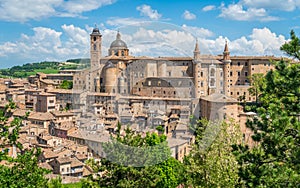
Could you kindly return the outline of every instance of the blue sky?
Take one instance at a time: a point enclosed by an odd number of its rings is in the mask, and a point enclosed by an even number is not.
[[[300,0],[244,0],[228,1],[200,0],[196,1],[162,0],[143,1],[137,0],[53,0],[0,0],[0,68],[5,68],[26,63],[37,62],[47,60],[64,61],[71,58],[89,57],[89,35],[95,24],[99,27],[103,37],[103,56],[107,55],[107,51],[111,42],[115,39],[117,29],[121,32],[123,40],[127,43],[131,55],[140,56],[192,56],[195,40],[198,39],[201,53],[214,55],[221,54],[226,40],[229,44],[231,55],[270,55],[283,56],[279,48],[289,37],[290,30],[294,29],[297,35],[300,31]]]

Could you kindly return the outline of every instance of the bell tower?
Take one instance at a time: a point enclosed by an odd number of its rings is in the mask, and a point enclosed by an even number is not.
[[[100,68],[101,50],[102,36],[98,28],[96,27],[95,27],[90,35],[90,55],[91,71],[92,71],[96,70]]]

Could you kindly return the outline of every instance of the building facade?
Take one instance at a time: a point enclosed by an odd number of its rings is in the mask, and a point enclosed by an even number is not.
[[[115,39],[111,44],[107,56],[102,56],[101,51],[102,36],[98,28],[94,28],[90,36],[90,52],[91,64],[90,68],[74,74],[73,82],[74,86],[74,92],[83,94],[80,101],[80,106],[84,112],[91,112],[99,119],[103,119],[105,125],[109,126],[116,125],[117,120],[124,124],[132,124],[136,123],[138,127],[146,127],[156,125],[157,120],[167,128],[168,124],[172,124],[181,122],[188,124],[190,115],[195,115],[200,118],[205,114],[210,114],[209,112],[205,112],[199,101],[206,101],[208,96],[213,95],[221,97],[224,96],[231,100],[237,100],[242,97],[247,101],[255,101],[255,98],[249,94],[250,80],[251,75],[258,73],[264,74],[274,68],[269,61],[281,59],[273,56],[230,56],[229,46],[226,40],[223,55],[212,56],[214,55],[201,55],[198,41],[196,41],[193,57],[147,57],[143,56],[139,57],[129,55],[129,49],[126,44],[121,38],[121,34],[118,32]],[[226,106],[228,102],[224,102],[219,106]],[[238,112],[234,112],[234,117],[238,118]],[[115,116],[113,120],[109,117]],[[234,103],[238,106],[238,101]]]

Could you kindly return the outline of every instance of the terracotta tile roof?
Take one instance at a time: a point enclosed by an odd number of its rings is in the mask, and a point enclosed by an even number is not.
[[[43,150],[42,154],[44,157],[44,158],[48,159],[53,158],[57,158],[58,156],[58,155],[49,149],[44,149],[46,150]]]
[[[42,82],[46,84],[57,85],[59,84],[57,83],[56,83],[52,80],[45,79],[41,79],[40,82]]]
[[[74,114],[70,112],[62,111],[51,111],[52,114],[56,117],[69,116],[73,116]]]
[[[182,145],[186,143],[188,143],[188,141],[186,140],[174,138],[167,138],[168,146],[171,148]]]
[[[85,177],[91,175],[93,172],[93,170],[87,166],[84,166],[83,169],[83,177]]]
[[[38,94],[40,96],[57,96],[55,94],[43,92]]]
[[[201,97],[201,100],[210,101],[210,102],[223,103],[227,103],[227,102],[231,103],[235,103],[239,102],[235,99],[231,97],[229,97],[223,94],[219,94],[216,93],[209,95],[205,97]]]
[[[84,163],[83,163],[76,158],[71,158],[71,167],[85,166],[84,165]]]
[[[88,159],[88,158],[87,154],[76,154],[75,157],[79,160],[84,160]]]
[[[49,120],[53,120],[54,118],[54,116],[49,112],[33,112],[29,115],[28,119],[31,120],[31,119],[38,120],[45,120],[45,121]]]
[[[56,152],[56,154],[60,157],[71,157],[69,156],[73,155],[74,152],[72,150],[68,149],[63,149],[61,150]]]
[[[30,112],[30,111],[22,109],[17,109],[13,112],[13,116],[22,117],[26,115],[26,112]]]
[[[52,171],[54,169],[50,166],[52,165],[50,165],[46,162],[42,163],[40,163],[37,165],[41,168],[47,169]]]
[[[62,164],[71,163],[71,158],[69,157],[60,157],[56,159],[59,164]]]
[[[101,133],[92,132],[80,130],[79,130],[75,132],[70,134],[70,137],[78,138],[91,141],[103,143],[101,142],[107,142],[111,140],[109,133],[104,132],[104,131]]]

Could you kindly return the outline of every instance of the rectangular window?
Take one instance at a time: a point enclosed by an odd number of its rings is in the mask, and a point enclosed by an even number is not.
[[[248,76],[248,72],[245,72],[245,76],[247,77]]]
[[[233,76],[233,72],[231,70],[230,72],[230,76]]]
[[[240,71],[238,71],[238,76],[240,76]]]

